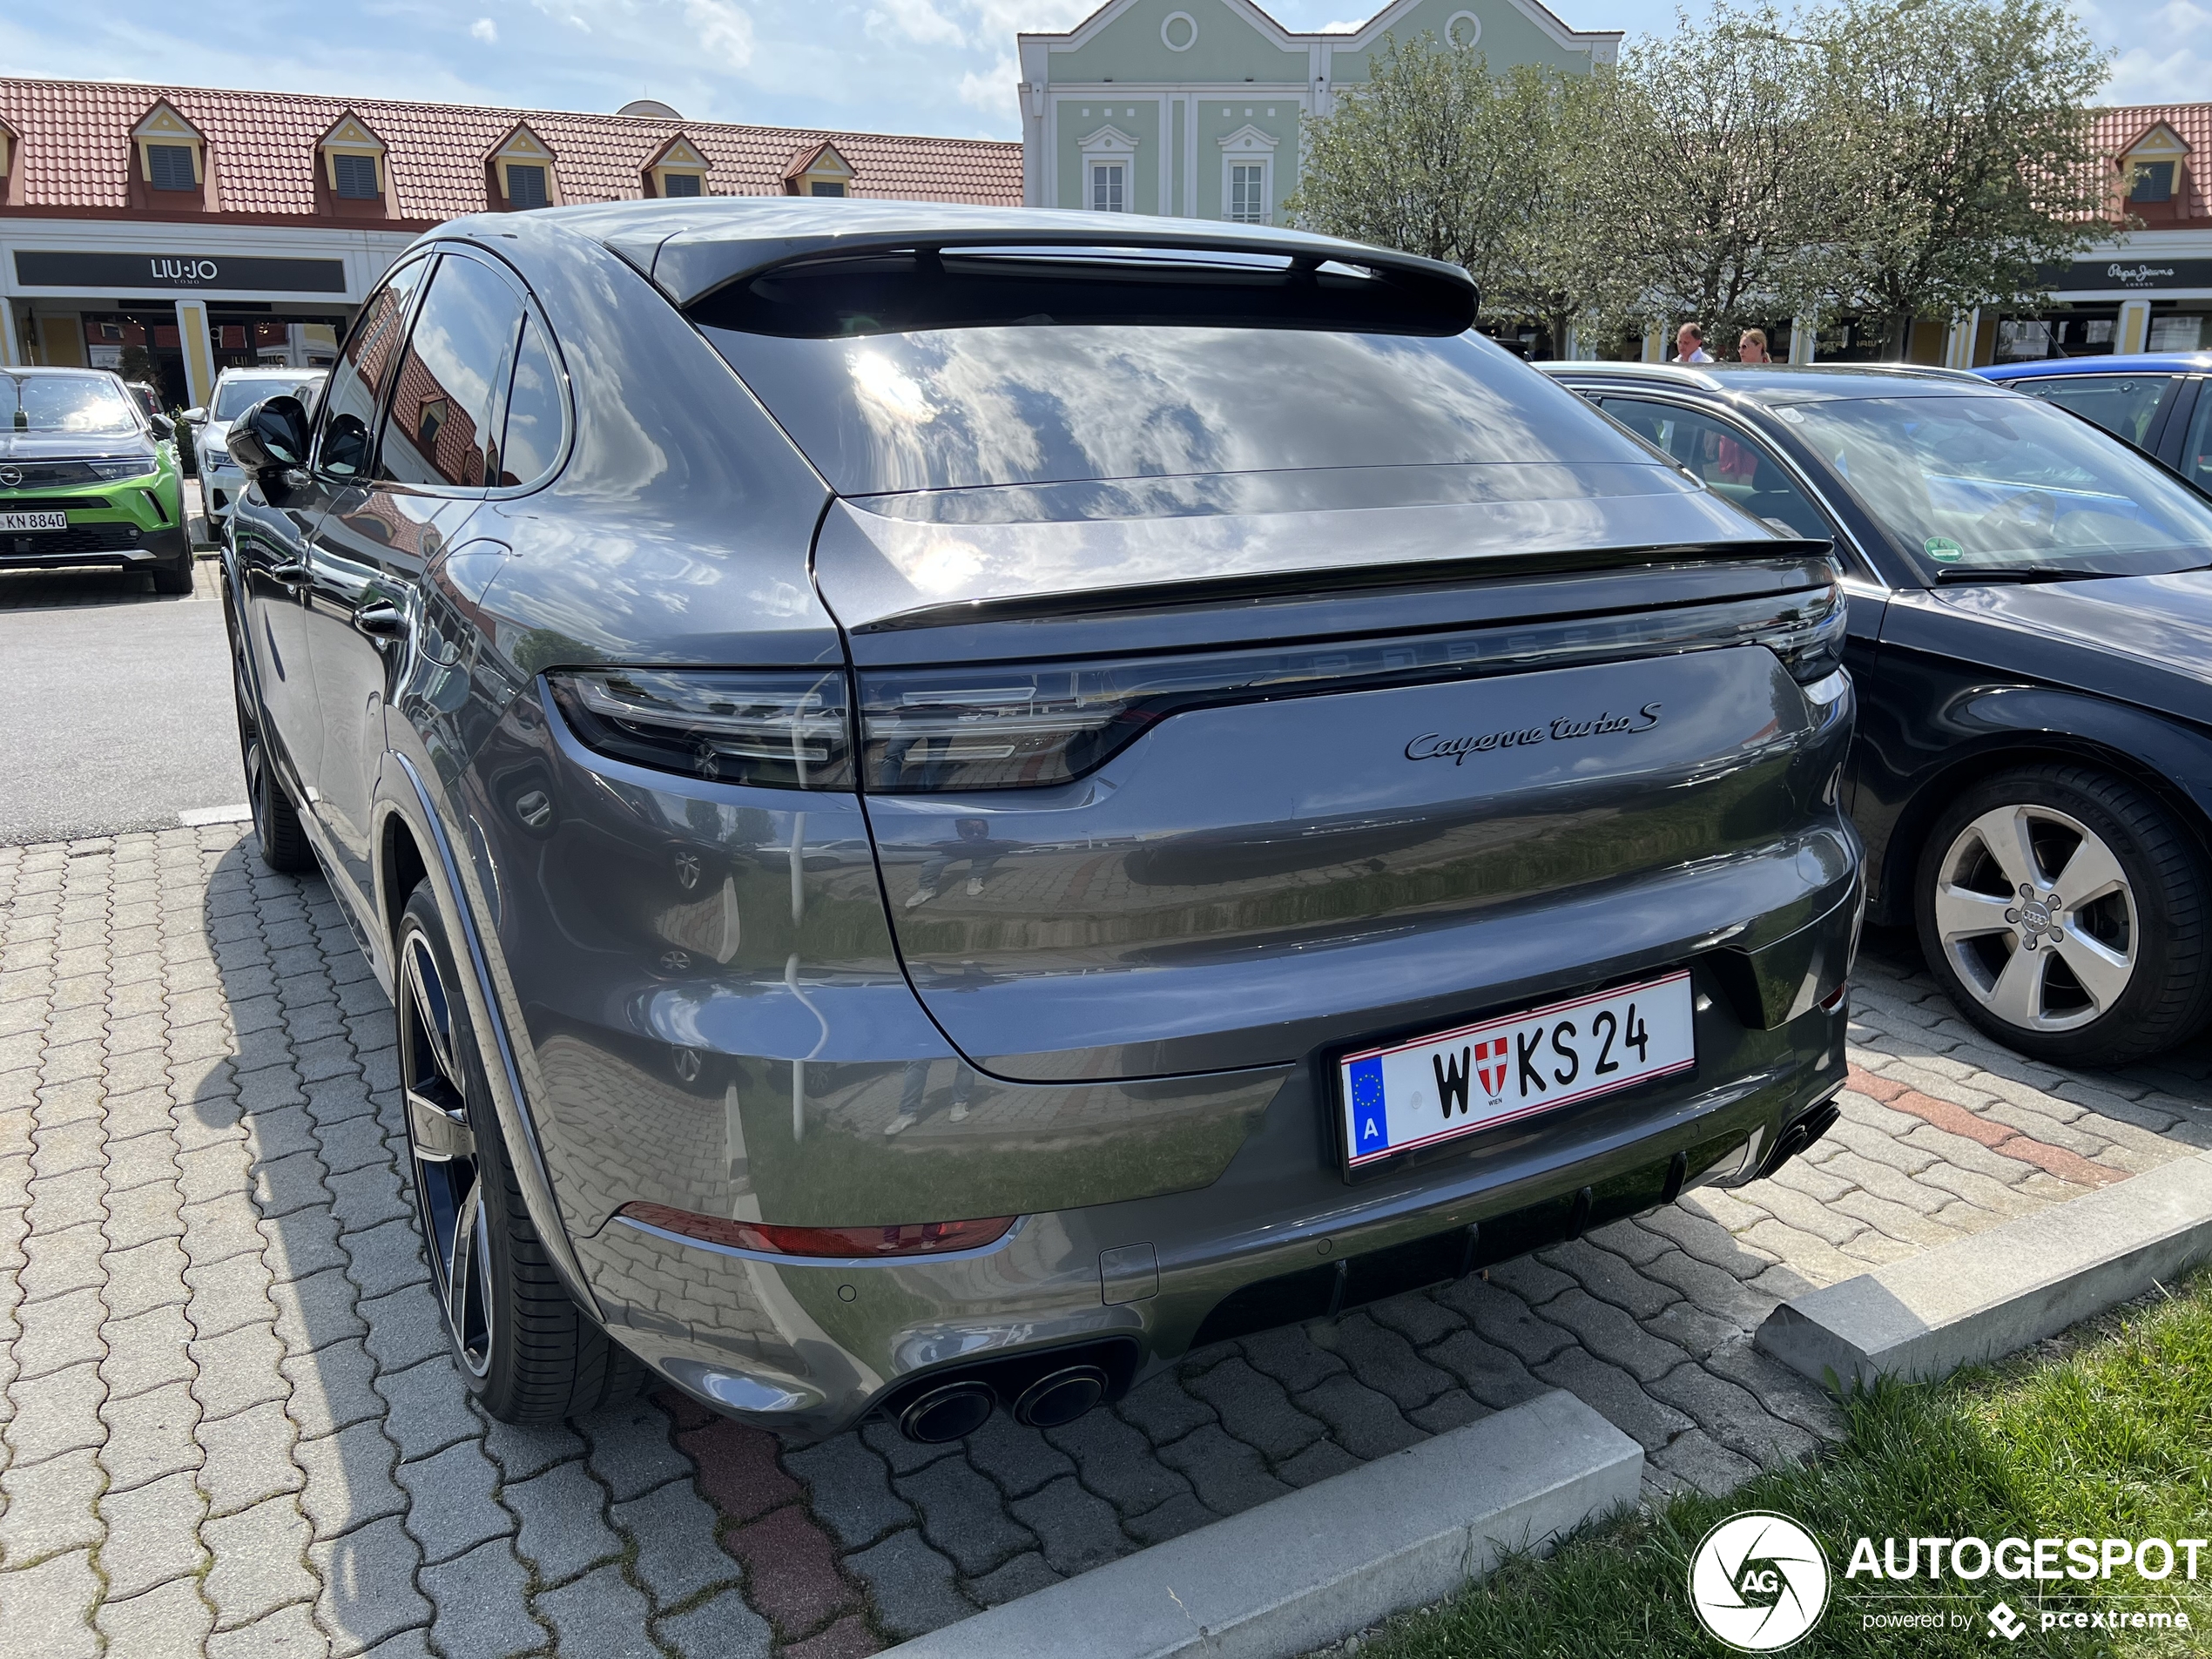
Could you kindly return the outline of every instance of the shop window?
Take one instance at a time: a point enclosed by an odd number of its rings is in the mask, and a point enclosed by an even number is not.
[[[335,152],[331,155],[331,169],[336,195],[352,199],[374,199],[381,195],[375,156]]]
[[[842,182],[815,180],[811,182],[809,191],[811,196],[819,198],[844,198],[846,193],[846,186]]]
[[[166,191],[197,191],[199,187],[194,164],[194,153],[192,146],[180,145],[147,144],[145,148],[150,183],[154,189]]]
[[[662,192],[664,197],[674,199],[699,198],[703,193],[703,181],[698,174],[686,172],[668,172],[662,175]]]
[[[541,165],[509,163],[506,167],[507,193],[510,205],[519,210],[546,206],[550,200],[545,168]]]
[[[506,282],[487,267],[464,257],[448,255],[440,262],[415,325],[391,394],[390,410],[376,463],[377,476],[404,485],[435,488],[474,488],[500,475],[492,421],[496,389],[504,383],[523,320],[522,303]]]
[[[2153,316],[2150,325],[2148,349],[2153,352],[2193,352],[2201,348],[2205,319],[2200,315]]]
[[[1122,163],[1094,163],[1090,169],[1090,207],[1096,212],[1121,212],[1126,211],[1125,196],[1125,168]]]
[[[2148,204],[2168,202],[2173,199],[2176,164],[2171,161],[2136,163],[2131,174],[2128,200]]]

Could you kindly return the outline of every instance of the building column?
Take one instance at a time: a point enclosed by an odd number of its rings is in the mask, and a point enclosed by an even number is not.
[[[1571,321],[1567,326],[1563,340],[1554,343],[1561,361],[1581,361],[1582,357],[1581,332],[1577,323]]]
[[[1791,320],[1791,336],[1788,361],[1791,364],[1811,365],[1816,359],[1817,319],[1809,314],[1794,317]]]
[[[208,325],[206,302],[197,300],[179,300],[175,307],[192,408],[206,408],[212,400],[215,374],[212,344]]]
[[[1648,363],[1661,363],[1665,361],[1667,327],[1664,322],[1648,324],[1642,337],[1642,361]]]
[[[2146,351],[2152,302],[2148,300],[2132,299],[2123,301],[2120,312],[2114,351],[2121,354],[2141,353]]]
[[[17,366],[27,365],[29,360],[21,332],[21,325],[14,301],[0,296],[0,364]]]

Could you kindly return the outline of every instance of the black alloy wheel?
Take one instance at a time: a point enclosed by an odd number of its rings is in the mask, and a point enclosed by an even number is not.
[[[1915,890],[1915,914],[1924,954],[1933,974],[1969,1022],[2020,1052],[2059,1063],[2109,1067],[2141,1058],[2191,1035],[2212,1008],[2212,893],[2202,854],[2162,804],[2133,784],[2079,765],[2047,765],[2010,771],[1968,787],[1939,816],[1924,846]]]
[[[273,869],[290,874],[314,868],[314,857],[291,799],[277,772],[259,719],[246,659],[246,646],[235,616],[230,616],[228,631],[233,658],[234,698],[243,768],[253,821],[263,862]]]
[[[453,1356],[469,1388],[493,1417],[514,1423],[551,1423],[628,1398],[641,1387],[645,1374],[638,1362],[583,1316],[564,1289],[529,1217],[491,1101],[482,1060],[434,891],[427,879],[409,895],[396,933],[394,974],[410,1183]]]

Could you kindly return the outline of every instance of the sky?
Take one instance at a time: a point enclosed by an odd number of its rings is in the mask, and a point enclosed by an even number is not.
[[[1097,0],[260,0],[251,10],[149,0],[107,0],[87,13],[65,5],[9,6],[0,17],[0,72],[24,77],[112,79],[601,111],[649,96],[698,118],[782,125],[1018,138],[1014,38],[1017,30],[1064,30],[1092,10]],[[2212,98],[2212,0],[2074,0],[2094,38],[2114,55],[2107,102],[2141,103]],[[1676,0],[1553,0],[1571,27],[1662,33],[1673,25]],[[1359,0],[1261,0],[1290,28],[1315,29],[1359,23]]]

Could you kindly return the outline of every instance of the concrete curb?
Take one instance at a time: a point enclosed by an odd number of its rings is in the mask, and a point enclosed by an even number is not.
[[[892,1652],[905,1659],[1152,1659],[1204,1655],[1209,1659],[1280,1659],[1339,1639],[1392,1614],[1438,1600],[1491,1570],[1506,1550],[1548,1547],[1560,1533],[1638,1497],[1642,1466],[1641,1447],[1577,1399],[1556,1391],[901,1645]]]
[[[1864,1275],[1793,1298],[1772,1312],[1756,1334],[1756,1345],[1814,1381],[1871,1381],[1879,1376],[1928,1381],[1965,1366],[2008,1354],[2166,1282],[2212,1255],[2212,1159],[2195,1155]]]

